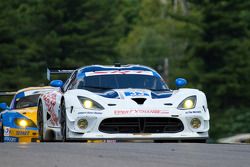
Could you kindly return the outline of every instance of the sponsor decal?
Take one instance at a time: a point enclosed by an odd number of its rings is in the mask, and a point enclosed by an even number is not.
[[[103,71],[87,72],[85,73],[86,75],[87,76],[102,75],[121,74],[119,75],[124,74],[122,75],[129,74],[136,74],[151,75],[152,77],[153,73],[154,72],[149,71],[137,70],[109,70],[107,71]]]
[[[125,96],[134,96],[132,97],[137,96],[151,96],[147,93],[143,92],[131,91],[126,91],[128,92],[124,92]]]
[[[10,127],[4,127],[4,136],[9,136],[10,134]]]
[[[200,114],[202,112],[200,111],[189,111],[185,112],[185,114]]]
[[[43,98],[45,102],[45,104],[48,110],[48,112],[51,116],[51,120],[50,120],[53,126],[54,125],[58,125],[58,118],[55,112],[54,113],[54,108],[56,104],[56,93],[51,93],[53,94],[47,93],[49,94],[45,94],[43,97]]]
[[[137,114],[169,114],[169,112],[164,110],[115,110],[114,113],[116,115],[122,115]]]
[[[16,135],[21,135],[21,136],[25,135],[29,135],[29,131],[16,131]]]
[[[80,112],[77,114],[104,114],[101,112]]]
[[[14,137],[5,136],[4,138],[4,142],[18,142],[18,138]]]

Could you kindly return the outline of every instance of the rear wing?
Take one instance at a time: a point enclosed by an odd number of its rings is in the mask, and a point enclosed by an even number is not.
[[[10,91],[0,91],[0,96],[12,96],[16,94],[16,92]]]
[[[50,82],[51,76],[51,74],[70,74],[76,70],[74,69],[66,69],[52,68],[47,68],[47,78]]]

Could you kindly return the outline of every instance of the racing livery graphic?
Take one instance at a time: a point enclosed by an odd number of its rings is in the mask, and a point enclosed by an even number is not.
[[[177,140],[183,141],[190,140],[200,142],[205,142],[208,137],[209,125],[209,121],[210,117],[205,94],[197,89],[180,88],[185,86],[187,82],[185,79],[181,78],[176,79],[177,90],[171,90],[156,71],[148,67],[139,65],[120,65],[110,66],[92,65],[70,71],[71,75],[65,83],[60,80],[55,80],[51,81],[50,85],[58,88],[43,94],[39,97],[37,117],[39,133],[41,141],[51,141],[56,140],[69,141],[104,140],[152,140],[156,141]]]
[[[0,103],[0,108],[4,110],[0,114],[0,132],[1,130],[0,140],[3,142],[34,142],[38,141],[37,117],[37,101],[40,94],[44,93],[53,89],[52,87],[29,87],[31,88],[26,88],[21,90],[16,93],[11,103],[10,107],[8,107],[6,103]],[[2,93],[3,96],[8,94],[6,94]]]

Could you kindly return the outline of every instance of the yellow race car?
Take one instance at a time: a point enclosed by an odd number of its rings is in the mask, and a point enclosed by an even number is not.
[[[30,87],[18,91],[14,96],[10,105],[8,107],[6,103],[0,103],[0,107],[3,111],[0,112],[0,141],[3,142],[36,142],[40,140],[38,140],[37,117],[37,101],[39,96],[44,93],[53,89],[52,87]]]

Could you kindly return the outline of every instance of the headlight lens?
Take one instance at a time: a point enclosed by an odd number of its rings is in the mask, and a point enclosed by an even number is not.
[[[84,97],[82,97],[78,96],[78,98],[80,102],[85,109],[94,110],[103,110],[104,108],[98,103],[91,99]]]
[[[181,110],[191,109],[195,108],[197,99],[196,96],[191,96],[187,98],[182,101],[177,108]]]
[[[17,117],[14,121],[16,125],[22,127],[22,128],[31,127],[37,127],[33,121],[28,119],[18,118]]]
[[[27,121],[25,120],[20,120],[19,123],[20,126],[25,127],[28,125]]]
[[[93,102],[91,100],[87,100],[87,99],[83,101],[83,104],[84,108],[90,109],[93,108]]]

